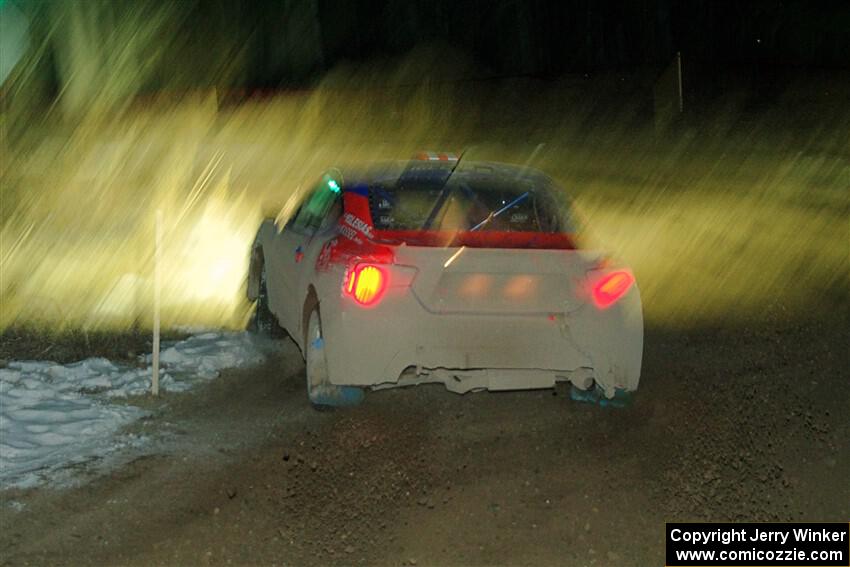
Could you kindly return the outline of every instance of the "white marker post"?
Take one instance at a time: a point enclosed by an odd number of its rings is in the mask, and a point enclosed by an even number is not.
[[[682,61],[681,52],[677,52],[676,56],[677,72],[678,94],[678,105],[680,114],[684,111],[683,102],[682,72]]]
[[[161,264],[162,242],[162,209],[156,210],[155,225],[154,277],[154,303],[153,326],[152,372],[152,392],[153,396],[158,396],[159,392],[160,332],[160,313],[161,291]]]

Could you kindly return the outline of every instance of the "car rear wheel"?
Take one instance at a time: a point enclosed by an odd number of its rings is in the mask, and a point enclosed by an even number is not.
[[[305,345],[306,376],[308,396],[311,402],[316,409],[357,405],[364,399],[364,392],[362,388],[347,386],[339,386],[330,383],[325,347],[325,339],[322,332],[320,315],[317,308],[310,313]]]
[[[248,330],[255,333],[274,337],[285,336],[286,334],[280,326],[276,316],[270,310],[268,299],[266,272],[264,265],[261,270],[260,279],[255,311],[249,325]]]
[[[264,265],[260,272],[260,288],[257,294],[257,306],[254,310],[254,316],[251,320],[250,330],[263,335],[270,335],[277,325],[277,321],[269,308],[269,294],[266,285],[266,268]]]

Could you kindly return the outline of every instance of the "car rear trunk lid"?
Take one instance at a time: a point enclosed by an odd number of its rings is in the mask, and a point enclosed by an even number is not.
[[[598,254],[575,250],[503,249],[458,247],[436,248],[403,245],[395,248],[395,263],[416,267],[418,272],[412,284],[412,291],[421,304],[429,311],[436,313],[503,314],[551,314],[568,312],[583,304],[581,289],[587,272],[599,258]]]

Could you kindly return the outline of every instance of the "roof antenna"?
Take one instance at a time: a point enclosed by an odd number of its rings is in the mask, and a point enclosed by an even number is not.
[[[448,196],[447,186],[450,179],[462,160],[469,148],[465,148],[460,154],[443,181],[439,189],[440,193],[436,201],[423,226],[423,230],[429,230],[438,212],[440,211]]]
[[[469,150],[466,147],[460,154],[452,167],[443,183],[442,189],[448,182],[448,181],[457,168],[461,162],[465,154]]]

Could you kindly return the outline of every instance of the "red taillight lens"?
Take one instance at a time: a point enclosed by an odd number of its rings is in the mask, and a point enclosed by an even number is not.
[[[633,275],[627,271],[617,271],[608,274],[597,281],[593,286],[592,290],[593,300],[596,306],[602,309],[609,307],[621,298],[629,289],[635,280]]]
[[[387,287],[388,277],[386,270],[379,266],[372,264],[358,264],[349,270],[344,286],[344,292],[351,297],[358,303],[365,306],[373,305],[379,301],[383,295]]]

